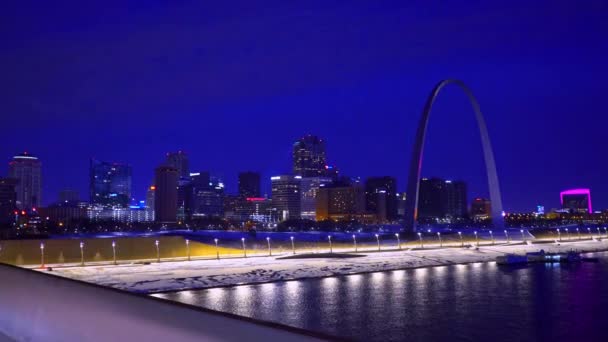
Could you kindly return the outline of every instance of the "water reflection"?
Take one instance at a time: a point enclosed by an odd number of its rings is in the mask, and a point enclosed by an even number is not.
[[[475,341],[479,340],[512,341],[563,340],[596,341],[607,318],[608,294],[602,289],[608,281],[607,254],[599,254],[603,259],[598,263],[585,263],[577,265],[551,264],[539,264],[528,267],[503,267],[491,262],[394,271],[239,287],[198,291],[187,291],[162,295],[167,298],[220,310],[365,341],[418,340],[451,340]]]

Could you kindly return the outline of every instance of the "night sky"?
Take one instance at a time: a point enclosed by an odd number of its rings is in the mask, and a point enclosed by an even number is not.
[[[163,161],[165,152],[181,149],[189,152],[192,171],[207,170],[224,178],[230,192],[235,192],[237,171],[258,170],[265,177],[291,171],[291,147],[294,140],[308,132],[326,138],[329,162],[339,167],[346,176],[396,175],[400,191],[405,189],[412,143],[420,113],[430,89],[442,78],[460,78],[472,88],[488,121],[506,211],[530,211],[538,203],[550,208],[559,206],[558,191],[573,187],[591,187],[595,209],[608,208],[608,162],[606,151],[608,55],[608,1],[317,1],[296,2],[280,0],[259,2],[199,1],[73,1],[5,1],[0,12],[0,111],[1,117],[0,158],[6,161],[0,175],[6,175],[11,156],[24,150],[40,157],[43,163],[43,202],[53,202],[62,188],[77,188],[83,199],[88,199],[88,162],[90,157],[133,164],[133,194],[141,200],[153,177],[153,168]],[[468,181],[471,196],[488,196],[479,136],[473,114],[462,92],[451,86],[439,98],[430,122],[423,174]]]

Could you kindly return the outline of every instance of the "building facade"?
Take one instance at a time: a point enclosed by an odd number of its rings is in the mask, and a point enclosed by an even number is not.
[[[176,152],[170,152],[166,154],[166,165],[170,166],[178,170],[178,174],[179,178],[189,178],[189,172],[190,174],[189,165],[189,160],[188,156],[185,152],[180,150]]]
[[[325,142],[316,136],[310,135],[306,135],[293,144],[293,151],[292,155],[293,159],[293,174],[305,177],[313,177],[324,176],[326,172],[326,157]]]
[[[95,159],[91,159],[90,164],[90,202],[94,205],[110,208],[128,208],[131,198],[132,170],[131,165],[119,163],[99,161]]]
[[[238,191],[239,195],[245,198],[261,198],[261,180],[260,173],[248,171],[249,172],[242,172],[238,174]]]
[[[369,213],[376,214],[379,222],[390,221],[396,221],[398,212],[397,197],[397,188],[396,179],[393,177],[386,176],[384,177],[372,177],[367,179],[365,183],[365,189],[366,209]]]
[[[366,215],[365,204],[365,192],[363,186],[359,183],[349,185],[339,184],[321,187],[318,193],[317,198],[316,219],[319,221],[329,219],[337,221],[352,220],[359,220],[368,221],[376,217],[373,215]]]
[[[318,193],[321,187],[328,185],[332,183],[332,179],[328,177],[302,177],[300,184],[301,204],[301,219],[316,220],[317,200]]]
[[[178,175],[178,171],[176,168],[169,166],[160,166],[155,169],[155,172],[154,215],[155,222],[168,223],[174,223],[177,219],[177,197]]]
[[[10,223],[15,221],[15,213],[14,213],[17,208],[17,196],[16,192],[17,180],[12,178],[0,178],[0,225],[5,226]]]
[[[16,204],[19,209],[28,211],[41,205],[41,163],[38,158],[26,152],[15,156],[13,158],[9,163],[9,177],[18,180],[15,188],[16,194]]]
[[[419,213],[419,218],[435,220],[439,219],[450,221],[466,218],[468,213],[467,208],[467,190],[466,183],[459,181],[454,181],[437,178],[424,178],[420,180],[419,201],[418,207]]]
[[[277,214],[280,221],[291,219],[300,219],[301,215],[301,200],[300,189],[302,176],[283,175],[271,177],[272,197],[272,205]]]
[[[560,202],[563,209],[567,209],[571,213],[593,213],[592,209],[591,198],[590,190],[585,188],[581,189],[573,189],[567,190],[560,192]]]

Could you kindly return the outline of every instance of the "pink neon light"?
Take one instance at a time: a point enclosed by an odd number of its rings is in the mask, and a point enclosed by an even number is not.
[[[592,205],[591,198],[590,189],[585,188],[582,188],[578,189],[573,189],[567,190],[560,192],[560,203],[563,207],[563,199],[564,195],[587,195],[588,208],[588,212],[592,214]]]
[[[250,198],[246,198],[247,201],[263,201],[266,199],[264,198],[260,198],[252,197]]]

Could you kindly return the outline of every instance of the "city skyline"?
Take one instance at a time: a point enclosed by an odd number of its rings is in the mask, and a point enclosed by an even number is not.
[[[574,4],[539,1],[517,12],[505,4],[428,5],[431,16],[400,3],[377,5],[317,4],[305,12],[299,5],[272,3],[265,10],[229,8],[236,21],[199,22],[198,13],[228,11],[226,7],[190,3],[182,8],[153,5],[139,7],[137,18],[128,10],[115,9],[116,23],[100,20],[107,10],[96,6],[61,8],[39,3],[36,10],[8,6],[6,24],[12,27],[5,42],[0,68],[10,85],[0,96],[0,110],[16,123],[28,116],[28,131],[40,138],[23,141],[20,130],[9,130],[1,137],[0,154],[5,160],[25,150],[43,160],[43,202],[50,200],[63,188],[77,188],[82,198],[86,193],[88,158],[129,163],[134,168],[133,191],[139,200],[154,177],[153,169],[161,163],[166,152],[183,149],[191,154],[191,170],[208,170],[223,177],[231,193],[235,192],[237,172],[258,169],[262,174],[264,192],[269,192],[269,177],[290,171],[291,142],[309,132],[325,138],[328,158],[344,174],[365,177],[389,175],[396,177],[400,191],[404,190],[416,124],[429,89],[439,80],[448,77],[461,79],[474,91],[484,112],[493,142],[506,211],[526,211],[540,204],[548,208],[560,206],[554,194],[568,188],[592,188],[596,208],[608,208],[608,185],[603,180],[608,166],[602,158],[604,116],[601,83],[608,73],[601,51],[608,49],[602,4]],[[427,146],[422,175],[466,180],[472,193],[487,196],[481,149],[465,96],[449,88],[437,103],[429,128],[433,137]],[[278,31],[286,32],[258,46],[255,37]],[[448,15],[467,14],[468,22],[444,21]],[[159,21],[169,25],[160,38],[155,33]],[[217,39],[205,38],[215,28],[222,33]],[[325,27],[332,34],[322,35],[315,27]],[[410,30],[421,33],[415,37],[402,34]],[[72,63],[64,63],[64,56],[72,56]],[[234,29],[248,34],[233,36]],[[98,47],[109,53],[97,54]]]

